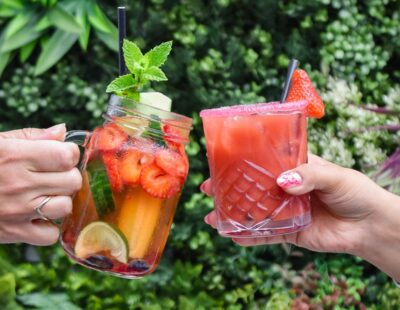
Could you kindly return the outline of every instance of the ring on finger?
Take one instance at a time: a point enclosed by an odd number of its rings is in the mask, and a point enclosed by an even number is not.
[[[46,217],[42,211],[42,208],[50,201],[51,197],[52,196],[47,196],[35,207],[34,208],[35,212],[40,216],[40,218],[46,221],[50,221],[50,219]]]

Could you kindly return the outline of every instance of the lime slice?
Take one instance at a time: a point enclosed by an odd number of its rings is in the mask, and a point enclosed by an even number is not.
[[[128,243],[122,232],[120,232],[118,228],[112,226],[104,222],[96,221],[86,226],[79,234],[75,247],[75,254],[78,258],[85,259],[90,256],[103,251],[109,251],[112,256],[121,263],[127,263],[128,259]]]
[[[171,111],[171,107],[172,101],[170,98],[163,94],[159,92],[144,92],[140,93],[140,103],[141,103],[163,110],[167,111]]]

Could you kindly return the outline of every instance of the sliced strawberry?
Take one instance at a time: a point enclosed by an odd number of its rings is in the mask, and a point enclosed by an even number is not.
[[[88,143],[85,148],[84,159],[86,162],[87,163],[91,162],[94,158],[96,154],[95,141],[96,140],[95,137],[96,137],[99,130],[99,128],[96,128],[90,138]]]
[[[320,118],[324,116],[324,110],[325,106],[321,98],[314,87],[307,73],[303,70],[297,69],[293,74],[291,82],[291,86],[286,101],[289,102],[305,100],[308,102],[307,108],[308,116],[315,118]]]
[[[122,191],[123,187],[123,184],[121,176],[118,167],[118,160],[114,154],[110,153],[104,153],[102,156],[103,161],[107,174],[111,188],[112,191],[117,193]]]
[[[97,144],[96,146],[98,150],[102,152],[109,151],[116,151],[128,138],[128,136],[118,125],[111,123],[105,125],[97,131]]]
[[[167,173],[162,169],[153,163],[153,164],[143,167],[141,173],[140,182],[144,190],[149,194],[154,197],[162,199],[169,198],[180,191],[181,187],[181,181],[179,177],[173,176]]]
[[[182,144],[178,142],[182,140],[181,134],[180,136],[180,131],[172,126],[173,125],[166,124],[164,126],[163,124],[164,139],[169,147],[173,149],[179,149],[179,146]]]
[[[186,161],[184,157],[178,153],[168,149],[161,149],[156,156],[156,164],[166,172],[173,176],[177,176],[182,178],[186,178],[188,171],[188,166]]]
[[[128,185],[133,186],[138,185],[140,180],[141,166],[140,161],[141,157],[141,153],[134,149],[129,149],[121,155],[121,158],[118,162],[118,168],[123,182]]]

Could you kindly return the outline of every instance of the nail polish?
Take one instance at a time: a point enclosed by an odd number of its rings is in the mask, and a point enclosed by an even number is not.
[[[205,183],[203,182],[200,187],[200,191],[203,193],[205,193]]]
[[[300,174],[296,172],[292,171],[288,171],[290,172],[285,172],[280,175],[277,179],[276,181],[279,186],[283,188],[290,188],[301,185],[302,181],[302,178]]]

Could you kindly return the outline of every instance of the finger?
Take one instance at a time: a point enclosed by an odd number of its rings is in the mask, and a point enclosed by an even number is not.
[[[308,163],[312,163],[317,164],[324,165],[333,164],[328,161],[314,154],[310,153],[308,153]]]
[[[58,195],[62,195],[69,196],[80,190],[82,185],[82,178],[81,174],[77,168],[74,168],[70,170],[65,172],[37,172],[33,173],[33,183],[36,187],[36,191],[41,193],[41,194],[53,196]]]
[[[217,223],[217,215],[215,211],[210,212],[208,215],[206,215],[204,219],[205,223],[211,226],[215,229],[217,228],[216,221]]]
[[[13,140],[13,143],[8,146],[8,152],[10,157],[13,157],[13,160],[20,160],[25,162],[27,168],[31,171],[43,172],[68,171],[75,167],[78,163],[80,154],[78,146],[72,143],[68,143],[56,141],[43,140],[37,141]]]
[[[211,179],[208,179],[202,183],[200,187],[201,192],[205,193],[206,195],[211,196],[212,194],[212,192]]]
[[[56,219],[60,219],[66,216],[72,212],[72,198],[69,196],[51,196],[49,201],[41,208],[41,212],[46,218],[55,220]],[[47,197],[41,197],[34,200],[33,202],[36,207]],[[41,215],[32,208],[33,212],[32,219],[40,219]]]
[[[40,246],[44,246],[53,244],[57,242],[59,237],[60,232],[57,226],[49,222],[43,221],[35,221],[28,224],[25,231],[24,229],[24,234],[21,236],[22,242]]]
[[[59,124],[46,129],[30,128],[26,128],[0,133],[0,138],[13,139],[38,140],[56,140],[63,141],[65,135],[66,129],[65,124]]]
[[[266,245],[279,244],[284,243],[288,243],[295,244],[296,242],[296,238],[297,234],[290,234],[286,235],[282,235],[269,237],[245,238],[232,238],[232,241],[241,246],[245,246],[245,247],[249,246]]]
[[[319,190],[326,193],[330,193],[336,191],[340,183],[346,178],[350,177],[353,171],[330,163],[325,164],[315,160],[312,163],[304,164],[292,170],[287,171],[281,174],[277,179],[277,184],[288,193],[294,195],[301,195],[315,190]]]

